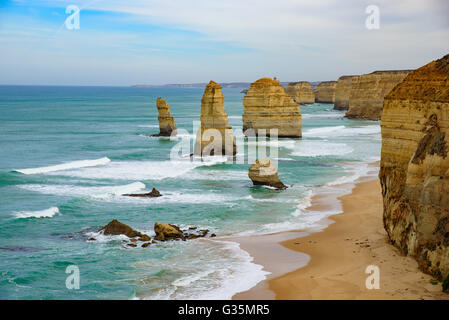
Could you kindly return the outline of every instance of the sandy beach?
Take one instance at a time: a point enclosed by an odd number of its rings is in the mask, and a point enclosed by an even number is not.
[[[342,205],[343,213],[330,216],[331,224],[319,232],[303,231],[289,232],[266,236],[254,237],[250,239],[237,239],[243,249],[248,251],[254,258],[256,262],[262,265],[273,274],[265,281],[248,291],[235,295],[233,299],[400,299],[449,299],[449,295],[441,292],[441,283],[434,283],[432,276],[422,273],[418,268],[417,262],[412,258],[403,256],[396,248],[389,244],[382,220],[382,199],[380,185],[378,179],[358,182],[350,194],[338,198]],[[365,272],[368,265],[378,266],[380,273],[380,289],[366,289],[366,280],[369,275]],[[318,195],[313,198],[311,210],[319,210],[326,206],[326,201]]]

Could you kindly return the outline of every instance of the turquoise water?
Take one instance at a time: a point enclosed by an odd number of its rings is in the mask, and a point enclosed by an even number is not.
[[[276,158],[281,180],[291,187],[284,191],[252,186],[247,176],[249,163],[233,163],[217,157],[201,162],[184,156],[170,162],[170,150],[193,135],[193,122],[199,120],[202,89],[95,87],[30,87],[0,86],[0,299],[126,299],[229,298],[236,292],[248,289],[267,276],[260,266],[253,264],[250,256],[226,238],[233,235],[259,234],[312,226],[324,216],[304,209],[312,194],[322,186],[333,186],[353,180],[367,172],[366,162],[380,159],[380,130],[378,122],[343,119],[344,113],[332,110],[332,104],[317,104],[302,107],[304,138],[259,142],[259,146],[268,145],[279,153]],[[218,235],[217,240],[203,239],[154,245],[147,248],[130,248],[125,246],[121,237],[108,237],[97,234],[98,228],[116,219],[150,235],[155,221],[207,228]],[[156,138],[146,136],[158,132],[156,100],[159,95],[168,101],[178,127],[187,131],[178,139]],[[223,89],[226,111],[237,136],[241,135],[242,95],[239,89]],[[80,269],[80,290],[66,289],[66,267],[74,264]],[[154,187],[161,191],[163,197],[152,199],[123,198],[122,193],[147,191]],[[258,143],[241,138],[238,143],[238,159],[244,158],[246,147]],[[66,169],[57,171],[42,168],[66,163]],[[94,166],[84,166],[88,162],[72,162],[94,160]],[[97,237],[98,241],[85,241],[92,236]]]

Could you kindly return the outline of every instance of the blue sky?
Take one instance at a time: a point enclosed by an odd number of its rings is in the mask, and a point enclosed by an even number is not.
[[[375,70],[416,68],[449,53],[449,1],[443,0],[344,0],[269,0],[98,0],[94,1],[56,0],[0,0],[0,84],[99,85],[119,85],[205,82],[212,79],[219,82],[252,81],[264,76],[277,77],[282,81],[308,81],[335,80],[341,75],[367,73]],[[367,15],[364,11],[368,5],[377,5],[380,10],[380,30],[369,30],[364,26]],[[65,26],[67,5],[77,5],[80,9],[80,30],[68,30]]]

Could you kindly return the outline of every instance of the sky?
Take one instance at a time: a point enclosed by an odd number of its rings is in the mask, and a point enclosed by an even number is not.
[[[282,81],[317,81],[334,80],[343,75],[370,73],[376,70],[414,69],[449,53],[449,0],[443,0],[189,0],[4,0],[0,0],[0,84],[31,85],[101,85],[124,86],[136,84],[192,83],[213,81],[222,82],[252,82],[262,77],[276,77]],[[366,21],[373,13],[365,10],[373,4],[379,9],[379,28],[367,28]],[[70,14],[65,11],[70,5],[79,7],[79,28],[70,28],[75,20],[65,23]]]

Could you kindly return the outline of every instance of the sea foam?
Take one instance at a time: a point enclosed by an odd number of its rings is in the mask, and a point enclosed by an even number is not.
[[[106,157],[101,158],[93,160],[83,160],[75,161],[57,165],[43,167],[23,169],[19,169],[14,171],[28,175],[35,174],[48,173],[50,172],[66,170],[79,168],[90,167],[108,164],[111,160]]]
[[[52,207],[47,209],[38,211],[25,211],[15,212],[14,214],[16,218],[39,218],[52,217],[56,214],[60,213],[58,208],[56,207]]]

